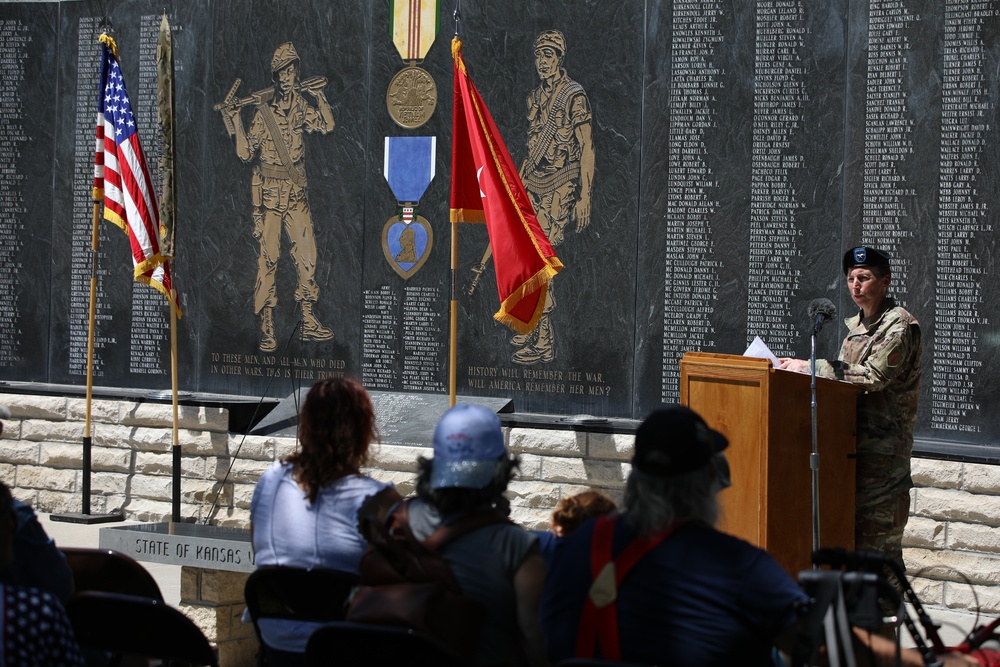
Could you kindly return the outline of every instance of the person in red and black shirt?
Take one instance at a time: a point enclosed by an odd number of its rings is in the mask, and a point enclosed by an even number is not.
[[[540,615],[549,659],[555,662],[574,657],[593,657],[630,662],[679,666],[727,664],[756,665],[770,663],[772,646],[780,634],[794,626],[808,598],[794,580],[763,550],[713,528],[719,510],[715,497],[723,470],[721,453],[728,441],[687,407],[671,406],[655,410],[639,427],[621,516],[600,517],[579,527],[556,554],[544,587]]]

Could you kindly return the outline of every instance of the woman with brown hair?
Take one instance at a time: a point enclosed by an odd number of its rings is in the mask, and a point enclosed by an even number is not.
[[[256,566],[282,566],[306,569],[323,568],[356,573],[366,542],[357,529],[357,513],[364,499],[388,486],[362,474],[359,469],[366,463],[370,446],[376,435],[375,415],[370,397],[357,379],[329,378],[318,382],[308,392],[300,414],[298,435],[301,449],[276,463],[261,476],[254,493],[251,508],[252,534]],[[312,628],[294,621],[283,623],[270,618],[267,629],[262,621],[259,627],[269,646],[285,651],[302,652]]]
[[[562,498],[551,516],[551,532],[558,537],[567,537],[571,534],[581,525],[591,518],[616,511],[617,508],[613,500],[599,491],[587,490],[574,495]]]
[[[548,568],[551,569],[557,549],[563,544],[565,539],[583,524],[594,517],[615,512],[617,508],[613,500],[599,491],[589,489],[574,495],[563,497],[551,515],[549,531],[535,531],[539,538],[539,548]]]

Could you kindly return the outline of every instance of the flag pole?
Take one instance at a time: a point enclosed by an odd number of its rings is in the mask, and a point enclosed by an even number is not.
[[[91,252],[91,275],[90,280],[86,386],[85,428],[83,441],[82,458],[82,471],[81,490],[82,496],[81,511],[82,515],[90,515],[90,495],[92,432],[91,427],[92,412],[93,362],[95,335],[97,278],[98,268],[100,201],[96,199],[93,203]]]
[[[161,143],[161,151],[159,159],[161,189],[158,204],[160,226],[161,250],[165,260],[175,258],[174,138],[174,104],[172,35],[167,14],[165,8],[161,18],[157,41],[156,56],[157,82],[157,112]],[[181,522],[181,448],[179,440],[177,325],[178,314],[177,301],[178,296],[172,278],[168,296],[170,315],[170,353],[171,375],[172,431],[172,467],[171,522]]]
[[[449,342],[449,407],[455,407],[457,398],[457,330],[458,308],[458,221],[452,218],[451,239],[451,290],[450,313]],[[462,0],[456,0],[453,14],[454,24],[454,38],[458,40],[461,16],[460,4]],[[457,112],[453,108],[453,114]]]
[[[451,281],[450,326],[449,363],[449,407],[454,407],[456,403],[457,379],[457,319],[458,315],[457,286],[458,264],[458,239],[457,230],[458,222],[453,220],[451,232]]]
[[[84,420],[83,449],[81,453],[81,473],[80,490],[83,497],[80,504],[81,513],[53,514],[48,517],[54,521],[67,521],[71,523],[104,523],[112,521],[124,521],[124,513],[108,514],[90,514],[90,503],[91,450],[93,443],[91,436],[91,421],[94,393],[94,341],[97,316],[97,267],[100,244],[100,229],[101,207],[104,202],[104,171],[106,164],[104,160],[105,142],[104,124],[105,118],[102,98],[98,97],[96,137],[96,150],[94,156],[94,182],[91,196],[94,203],[90,241],[91,262],[90,267],[90,310],[87,331],[87,383],[86,416]],[[107,73],[107,48],[117,55],[114,39],[110,36],[111,20],[105,17],[99,27],[101,31],[98,41],[102,44],[101,71],[101,86],[105,86]]]
[[[91,272],[90,283],[85,407],[85,430],[82,444],[81,463],[81,513],[50,514],[50,519],[54,521],[87,524],[115,522],[124,520],[122,513],[104,514],[91,514],[91,508],[92,420],[93,368],[96,316],[96,305],[101,201],[95,197],[93,204],[91,250]]]
[[[99,244],[99,226],[102,197],[96,189],[92,191],[93,204],[91,248],[91,269],[89,302],[85,413],[85,426],[81,456],[81,513],[51,514],[50,520],[86,524],[120,521],[125,520],[122,514],[105,514],[95,515],[91,514],[90,494],[91,490],[92,433],[93,366],[96,321],[96,303]],[[110,31],[112,25],[109,19],[104,19],[101,27]]]
[[[176,331],[177,315],[176,303],[177,299],[176,289],[171,289],[170,309],[171,367],[172,395],[172,522],[180,522],[181,478],[181,450],[179,439],[178,378],[177,339]]]

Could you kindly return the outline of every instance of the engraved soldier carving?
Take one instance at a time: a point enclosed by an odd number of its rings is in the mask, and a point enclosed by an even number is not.
[[[253,236],[259,243],[258,269],[254,291],[254,312],[260,316],[260,350],[273,351],[277,346],[274,324],[274,311],[277,306],[275,280],[283,230],[290,243],[289,253],[297,271],[298,284],[293,297],[301,306],[303,340],[325,341],[333,339],[333,331],[321,324],[313,311],[319,292],[315,279],[317,252],[307,193],[308,186],[304,165],[304,133],[327,133],[335,127],[332,112],[323,90],[328,83],[324,77],[315,77],[299,82],[300,61],[292,43],[288,42],[277,47],[270,64],[275,88],[255,92],[249,98],[237,99],[238,78],[224,101],[215,107],[222,115],[230,134],[234,136],[237,155],[245,162],[253,162],[251,189],[253,209]],[[241,108],[252,105],[255,109],[249,131],[244,131]],[[315,104],[310,103],[303,93],[312,97]]]
[[[561,245],[568,227],[575,223],[575,230],[580,233],[589,225],[592,185],[595,167],[595,155],[592,140],[592,116],[588,98],[582,86],[569,78],[563,66],[566,50],[565,38],[559,30],[548,30],[539,34],[534,41],[535,65],[541,84],[527,96],[527,117],[529,124],[527,143],[528,154],[520,168],[520,175],[533,205],[539,222],[553,246]],[[533,332],[512,336],[511,343],[519,348],[512,354],[512,362],[524,365],[551,362],[555,357],[552,317],[555,306],[553,281],[547,294],[542,316]]]

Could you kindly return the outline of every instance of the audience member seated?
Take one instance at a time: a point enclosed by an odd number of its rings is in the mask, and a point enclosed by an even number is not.
[[[366,496],[377,493],[387,486],[360,473],[360,467],[366,463],[376,424],[372,401],[362,385],[354,379],[332,378],[318,381],[308,393],[301,411],[298,434],[301,449],[268,469],[259,479],[251,504],[252,537],[257,566],[285,566],[305,569],[324,568],[356,573],[366,543],[357,530],[357,513]],[[309,635],[319,625],[279,619],[262,619],[258,626],[266,643],[276,649],[303,654]]]
[[[781,632],[792,629],[808,597],[766,552],[713,528],[719,510],[715,495],[719,487],[716,455],[729,444],[723,435],[709,428],[697,413],[677,405],[655,410],[639,427],[621,515],[601,516],[580,527],[558,551],[545,585],[540,614],[550,660],[554,662],[575,657],[594,657],[631,662],[680,666],[736,664],[759,665],[769,664],[772,645]]]
[[[544,664],[543,648],[538,621],[538,599],[545,576],[545,564],[538,550],[536,536],[510,521],[488,524],[461,535],[439,549],[466,596],[481,601],[487,611],[475,658],[474,665],[499,665]],[[418,458],[417,499],[409,503],[410,526],[418,539],[426,539],[437,527],[479,512],[509,514],[509,505],[503,495],[520,459],[507,453],[499,419],[494,412],[482,406],[459,404],[445,413],[436,427],[433,443],[434,460]]]
[[[15,522],[13,537],[13,557],[7,564],[0,568],[0,582],[4,583],[38,587],[49,592],[62,601],[66,600],[73,590],[73,576],[64,556],[40,524],[32,507],[15,498],[12,506]],[[3,419],[10,419],[11,415],[7,407],[0,404],[0,437],[3,432]]]
[[[539,538],[539,547],[548,567],[551,568],[552,560],[557,549],[563,542],[565,538],[572,534],[578,527],[590,519],[597,516],[614,512],[617,508],[613,500],[602,493],[594,490],[587,490],[574,495],[562,498],[551,515],[549,531],[536,531]]]
[[[50,593],[35,587],[4,583],[0,587],[0,665],[43,665],[55,667],[67,667],[83,665],[84,661],[65,611],[58,599]],[[13,500],[9,488],[0,481],[0,565],[7,566],[13,557],[14,534],[17,518],[13,509]]]

